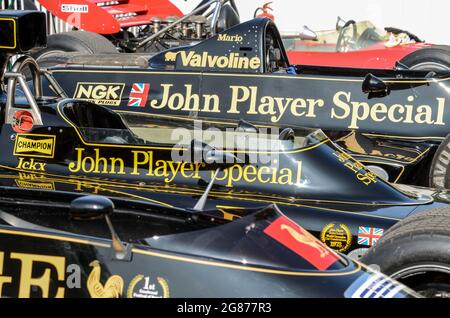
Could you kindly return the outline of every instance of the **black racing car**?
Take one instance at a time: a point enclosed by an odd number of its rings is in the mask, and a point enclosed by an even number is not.
[[[138,42],[144,54],[119,54],[81,55],[77,53],[64,53],[57,47],[50,48],[39,56],[39,64],[44,65],[64,64],[52,72],[69,96],[107,106],[115,110],[189,117],[196,116],[207,117],[217,120],[244,120],[254,123],[287,126],[301,126],[321,128],[348,153],[389,182],[444,188],[450,188],[450,112],[448,92],[450,72],[409,70],[401,64],[394,70],[348,69],[343,68],[290,65],[279,33],[275,25],[267,19],[257,19],[239,24],[239,17],[231,2],[210,0],[202,2],[199,7],[179,21],[161,27],[138,39],[130,39],[130,43]],[[83,31],[73,31],[70,38],[82,37]],[[193,37],[183,37],[184,26]],[[58,35],[65,44],[70,41]],[[44,88],[46,95],[54,93]],[[98,35],[99,42],[107,40]]]
[[[0,297],[91,298],[231,298],[322,297],[342,298],[401,298],[419,296],[405,286],[344,256],[335,253],[286,216],[275,205],[246,211],[247,217],[232,221],[224,218],[219,211],[207,211],[195,212],[191,210],[171,208],[149,203],[136,203],[129,199],[115,198],[114,202],[103,196],[85,196],[71,192],[60,192],[48,189],[23,190],[0,187]],[[265,304],[265,310],[270,312],[270,304]]]
[[[24,54],[16,59],[9,72],[2,74],[8,83],[1,99],[3,122],[0,137],[3,153],[0,163],[2,171],[0,183],[9,188],[53,190],[107,195],[142,202],[149,202],[165,207],[190,208],[194,211],[215,210],[221,212],[221,218],[228,220],[246,219],[248,211],[269,204],[278,204],[286,216],[302,225],[324,243],[335,250],[357,256],[364,255],[366,263],[377,265],[384,271],[429,296],[447,296],[450,258],[446,251],[450,238],[448,230],[449,216],[449,193],[408,186],[399,188],[384,181],[330,140],[321,130],[290,126],[281,129],[277,126],[255,125],[246,121],[216,121],[206,118],[201,122],[189,118],[116,110],[84,100],[64,98],[65,92],[48,72],[39,70],[34,59]],[[41,43],[42,39],[37,28],[16,39],[22,46],[15,49],[3,44],[3,52],[26,52],[28,43]],[[41,76],[46,78],[61,98],[41,97]],[[20,73],[30,67],[33,80],[32,90],[27,84],[25,76]],[[11,59],[8,54],[2,53],[3,66]],[[1,15],[7,23],[11,13],[5,12]],[[23,97],[18,96],[17,83],[23,92]],[[402,249],[403,253],[398,256],[397,249]],[[14,37],[8,45],[14,46]],[[135,85],[137,90],[146,86]],[[435,280],[440,284],[436,290]]]
[[[64,141],[63,135],[67,128],[58,127],[59,137],[50,134],[57,127],[37,125],[29,134],[13,133],[17,146],[14,151],[20,159],[17,168],[2,165],[7,163],[2,159],[0,195],[0,297],[28,297],[159,298],[178,297],[347,297],[351,298],[414,297],[418,295],[399,283],[350,259],[331,250],[288,217],[275,205],[252,209],[235,207],[228,212],[241,214],[242,218],[230,218],[219,210],[206,210],[207,190],[195,206],[181,209],[143,200],[124,189],[113,187],[103,190],[101,181],[93,192],[97,195],[84,195],[69,182],[45,174],[47,164],[39,158],[59,157],[60,150],[56,151],[57,142],[72,143],[70,139]],[[34,126],[37,112],[42,123],[51,124],[47,111],[56,115],[58,101],[51,99],[35,99],[26,84],[24,75],[15,72],[18,65],[30,65],[34,72],[35,62],[27,57],[19,57],[11,72],[3,72],[10,53],[25,53],[35,45],[45,44],[45,16],[37,12],[12,12],[0,12],[0,45],[1,77],[22,83],[29,105],[14,102],[15,89],[8,84],[8,103],[1,105],[3,120],[9,116],[9,102],[13,102],[15,123],[1,128],[16,129]],[[261,303],[257,312],[271,312],[270,303]],[[99,193],[114,197],[112,201]],[[33,112],[32,118],[23,112]],[[90,188],[89,182],[80,186]]]

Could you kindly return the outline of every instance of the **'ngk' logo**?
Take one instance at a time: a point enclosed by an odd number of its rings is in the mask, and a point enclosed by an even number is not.
[[[125,84],[119,83],[111,83],[107,84],[97,83],[78,83],[74,97],[75,98],[89,101],[98,105],[115,106],[119,106],[121,102],[122,96],[124,90]]]

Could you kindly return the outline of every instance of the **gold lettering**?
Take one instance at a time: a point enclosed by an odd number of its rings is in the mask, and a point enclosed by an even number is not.
[[[278,181],[278,184],[281,184],[292,185],[292,172],[291,170],[287,168],[284,168],[280,170],[280,175],[277,181]]]
[[[238,106],[239,103],[247,101],[250,97],[250,90],[248,87],[244,86],[230,86],[232,92],[230,109],[226,112],[229,113],[236,114],[240,114],[240,111],[237,110]],[[257,113],[254,109],[254,108],[250,107],[250,111],[247,113],[252,114],[257,114]]]
[[[193,51],[186,53],[185,51],[181,51],[178,53],[181,57],[181,62],[183,66],[197,68],[195,67],[210,68],[224,68],[247,69],[258,69],[261,65],[260,59],[256,56],[251,58],[244,56],[239,56],[239,53],[230,53],[229,55],[221,56],[215,56],[211,55],[207,52],[203,52],[201,55]]]
[[[363,121],[367,119],[370,113],[370,109],[368,104],[364,102],[351,102],[352,106],[352,113],[351,124],[347,127],[350,129],[357,129],[359,128],[358,123],[358,121]],[[360,114],[360,109],[362,109],[362,114]]]
[[[149,153],[151,152],[141,151],[132,151],[133,155],[133,161],[134,165],[133,166],[133,170],[130,175],[140,175],[140,172],[138,172],[139,167],[143,165],[149,164],[150,168],[150,162]],[[150,173],[151,173],[151,169],[149,168],[148,173],[147,175],[152,176]],[[142,161],[139,157],[143,157]]]
[[[4,252],[0,252],[0,297],[4,296],[3,295],[2,291],[3,287],[3,284],[8,284],[12,282],[12,277],[5,276],[1,276],[3,275],[4,261]]]
[[[308,112],[305,117],[314,118],[316,117],[315,111],[315,107],[322,107],[326,104],[325,103],[323,99],[307,99],[308,103]]]
[[[434,122],[432,119],[433,111],[431,107],[427,105],[423,105],[418,107],[417,108],[417,113],[415,117],[416,124],[417,123],[422,124],[433,124]]]
[[[380,114],[386,114],[387,110],[387,106],[384,104],[380,103],[376,103],[371,107],[370,114],[372,118],[375,122],[381,122],[385,120],[386,118],[386,116],[384,116],[380,118],[377,116]]]
[[[244,180],[247,182],[252,183],[256,181],[257,179],[257,170],[255,166],[249,165],[244,168],[244,174],[243,172]]]
[[[337,93],[333,96],[333,101],[334,105],[341,109],[343,112],[340,116],[336,113],[334,108],[332,108],[331,117],[332,119],[336,118],[339,119],[343,119],[347,118],[350,114],[351,109],[349,105],[341,100],[340,99],[341,96],[344,96],[347,100],[347,102],[349,102],[351,97],[351,93],[347,93],[342,91]]]
[[[174,85],[172,84],[161,84],[162,89],[163,88],[161,104],[157,105],[158,101],[156,99],[151,101],[150,106],[155,109],[161,109],[166,107],[168,103],[168,99],[170,95],[170,88]]]
[[[437,118],[435,124],[436,125],[446,125],[446,124],[443,120],[444,115],[445,103],[445,98],[437,98],[438,104],[438,111]]]
[[[11,253],[11,259],[18,259],[21,263],[21,268],[19,290],[19,298],[29,298],[31,293],[31,286],[36,286],[41,289],[43,298],[49,298],[50,278],[51,270],[50,268],[46,268],[43,275],[39,277],[33,277],[33,263],[45,263],[51,265],[56,271],[58,281],[64,281],[65,267],[65,258],[63,257],[39,255],[16,253]],[[60,298],[64,297],[64,287],[58,287],[55,298]]]
[[[397,109],[399,114],[404,114],[405,110],[405,109],[402,105],[398,104],[395,104],[389,108],[388,112],[388,116],[389,120],[395,123],[396,123],[400,122],[404,120],[404,117],[400,116],[402,117],[396,118],[394,114]]]

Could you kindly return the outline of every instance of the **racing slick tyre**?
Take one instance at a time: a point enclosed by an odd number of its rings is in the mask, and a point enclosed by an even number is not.
[[[450,70],[450,46],[433,46],[420,49],[410,54],[403,58],[400,62],[405,65],[412,70],[437,71]]]
[[[33,56],[38,62],[42,59],[52,56],[58,55],[64,52],[78,52],[86,54],[116,53],[118,52],[115,46],[111,42],[101,35],[95,33],[84,31],[70,31],[61,33],[48,36],[47,44],[46,48],[35,53]]]
[[[429,178],[429,185],[432,187],[439,188],[450,189],[450,133],[446,138],[441,144],[437,150],[433,158],[430,169]]]
[[[377,243],[359,260],[368,265],[375,265],[379,266],[380,271],[403,283],[426,297],[450,297],[450,208],[438,208],[414,215],[404,219],[389,229]]]

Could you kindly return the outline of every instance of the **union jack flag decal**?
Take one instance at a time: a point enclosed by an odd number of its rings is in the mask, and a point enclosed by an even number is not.
[[[145,107],[150,89],[150,84],[146,83],[133,83],[131,91],[129,97],[128,106],[135,107]]]
[[[384,229],[367,227],[360,226],[358,232],[358,243],[359,245],[372,246],[376,244],[379,238],[383,235],[384,231]]]

